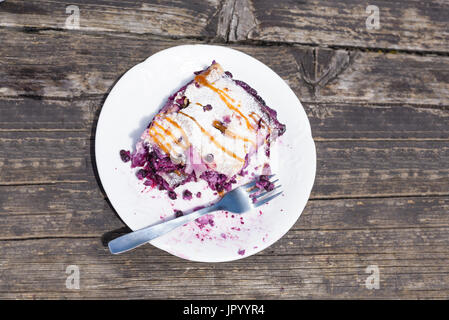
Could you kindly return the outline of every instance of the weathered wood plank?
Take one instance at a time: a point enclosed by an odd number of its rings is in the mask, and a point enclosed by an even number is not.
[[[447,21],[449,14],[449,4],[445,1],[434,0],[422,2],[418,0],[384,1],[380,0],[368,2],[362,2],[355,0],[336,1],[310,0],[303,1],[283,0],[274,2],[267,0],[254,1],[246,0],[229,0],[232,4],[228,10],[233,13],[230,19],[230,28],[227,32],[231,41],[258,40],[273,42],[283,42],[307,44],[315,44],[327,46],[345,46],[392,49],[449,52],[449,31],[447,27]],[[371,8],[367,13],[367,5],[375,5],[379,10],[379,29],[367,29],[367,19],[373,12]]]
[[[439,56],[417,56],[406,54],[385,54],[316,48],[281,46],[268,47],[260,46],[238,46],[234,47],[256,57],[271,67],[288,83],[303,102],[354,103],[386,104],[449,105],[449,57]],[[0,36],[2,59],[0,73],[0,96],[28,96],[67,98],[83,96],[104,95],[121,75],[134,65],[156,52],[168,47],[193,42],[184,40],[179,41],[151,39],[132,35],[96,34],[83,34],[72,32],[43,31],[26,33],[15,30],[3,30]]]
[[[310,233],[302,235],[292,233],[290,237],[285,237],[263,253],[235,262],[217,264],[195,263],[181,260],[148,245],[123,255],[112,257],[102,245],[99,239],[39,239],[23,241],[3,241],[0,250],[2,257],[0,268],[4,280],[0,284],[0,298],[74,298],[78,297],[89,298],[175,298],[179,299],[198,298],[216,299],[221,298],[283,298],[287,299],[310,298],[447,298],[449,294],[447,251],[436,251],[448,245],[448,238],[440,242],[430,241],[424,246],[404,247],[392,240],[386,253],[384,247],[376,246],[373,253],[359,253],[360,247],[353,253],[336,253],[307,254],[307,251],[333,252],[332,248],[344,247],[347,242],[345,233],[329,238],[326,243],[315,244],[312,250],[302,246],[303,237],[308,238]],[[80,290],[70,290],[65,287],[67,265],[77,265],[80,269]],[[380,290],[367,290],[364,283],[369,275],[365,271],[368,265],[378,265],[380,273]],[[372,242],[386,242],[375,234],[369,234]],[[289,244],[296,242],[296,247]]]
[[[369,140],[360,140],[328,141],[316,141],[317,153],[317,174],[312,198],[396,196],[405,195],[447,195],[449,188],[449,141]],[[0,184],[16,184],[94,181],[94,140],[91,140],[90,132],[53,131],[21,132],[0,132],[0,148],[4,151],[0,155]]]
[[[175,0],[128,1],[100,0],[102,1],[83,0],[67,1],[63,0],[55,1],[30,1],[8,0],[7,2],[0,4],[0,26],[9,27],[53,28],[58,29],[67,28],[66,21],[73,12],[69,9],[67,13],[66,8],[71,5],[78,6],[80,15],[79,22],[79,31],[113,31],[139,33],[146,33],[171,37],[203,37],[210,38],[215,36],[218,20],[217,11],[219,7],[219,1],[179,1]]]
[[[311,124],[313,136],[315,140],[343,140],[347,139],[378,140],[390,140],[395,139],[414,140],[449,139],[449,109],[427,108],[403,105],[383,105],[335,104],[331,103],[327,104],[321,104],[305,103],[303,104]]]
[[[449,206],[449,197],[431,198],[361,199],[325,201],[311,201],[301,217],[289,233],[274,245],[257,255],[240,261],[220,264],[195,263],[181,260],[148,245],[124,255],[112,256],[102,244],[101,234],[122,225],[102,200],[99,192],[84,192],[82,186],[22,186],[18,187],[1,187],[2,230],[6,230],[11,239],[19,239],[23,236],[31,239],[19,241],[2,240],[0,268],[3,280],[0,284],[0,297],[5,298],[77,298],[138,298],[144,295],[148,298],[206,298],[201,288],[208,287],[207,298],[447,298],[449,294],[448,267],[449,218],[445,213]],[[81,290],[65,289],[66,267],[74,264],[80,267]],[[364,284],[368,275],[364,271],[368,265],[378,265],[380,270],[381,288],[377,290],[367,290]],[[48,207],[48,212],[40,214],[32,208],[32,202],[40,210]],[[80,235],[91,237],[83,239],[71,238]],[[32,239],[34,237],[51,237],[43,239]],[[48,200],[46,194],[51,195],[52,200]]]
[[[389,104],[447,105],[447,100],[438,92],[449,92],[449,68],[445,69],[449,61],[448,57],[424,56],[417,56],[405,54],[382,54],[371,52],[364,52],[318,48],[309,48],[300,46],[286,47],[252,47],[242,46],[237,48],[252,55],[268,65],[275,71],[289,84],[302,102],[354,103]]]
[[[57,184],[43,185],[2,186],[0,200],[1,229],[8,233],[3,239],[10,237],[22,238],[39,237],[54,237],[71,236],[75,237],[100,236],[104,233],[123,227],[112,208],[97,184],[93,182],[91,183]]]
[[[98,187],[95,183],[74,183],[68,184],[7,186],[0,186],[0,229],[4,231],[0,236],[0,240],[42,237],[97,237],[106,232],[117,229],[123,226],[111,207]],[[292,229],[292,232],[312,232],[317,239],[320,235],[342,232],[354,232],[354,234],[363,234],[367,232],[376,232],[388,234],[395,229],[404,229],[404,233],[414,233],[429,229],[432,233],[432,228],[449,227],[449,217],[446,213],[449,208],[449,197],[408,197],[405,198],[325,200],[314,200],[310,201],[300,219]],[[407,240],[412,236],[408,235]]]
[[[0,131],[34,131],[38,130],[42,131],[55,130],[88,131],[91,127],[95,125],[103,102],[103,98],[99,97],[89,99],[65,101],[66,100],[53,100],[29,98],[20,98],[16,99],[4,98],[0,100]]]
[[[395,139],[414,140],[449,140],[449,109],[428,108],[410,105],[372,105],[366,104],[302,103],[305,109],[312,127],[313,135],[315,140],[352,140],[356,139],[389,140]],[[3,98],[0,102],[0,131],[94,131],[103,102],[105,98],[99,96],[86,99],[69,101],[61,100],[25,98]]]
[[[352,0],[336,3],[315,0],[298,3],[287,0],[275,3],[242,0],[185,2],[166,0],[141,4],[113,0],[27,1],[8,0],[0,5],[0,146],[0,275],[0,298],[310,298],[449,298],[449,215],[448,181],[449,169],[449,74],[447,4],[439,1],[403,3],[377,2],[381,12],[381,29],[368,33],[364,28],[364,6]],[[304,103],[317,144],[318,170],[312,199],[298,222],[279,242],[255,256],[233,263],[213,264],[186,262],[148,245],[121,256],[111,256],[102,242],[104,233],[123,227],[97,183],[94,172],[94,127],[105,95],[123,72],[153,53],[170,46],[213,39],[216,35],[234,42],[256,41],[301,43],[337,47],[366,47],[440,52],[440,56],[400,54],[328,49],[294,45],[251,46],[234,43],[234,47],[252,55],[269,65],[285,79]],[[66,17],[65,8],[71,3],[81,8],[81,31],[62,31]],[[81,290],[69,290],[65,288],[66,266],[76,264],[81,268]],[[378,290],[366,290],[367,265],[379,265],[382,287]]]
[[[315,197],[336,197],[345,196],[358,197],[399,195],[417,195],[446,194],[449,189],[449,182],[447,178],[449,173],[449,144],[445,142],[423,141],[416,142],[402,141],[370,141],[363,142],[355,141],[317,142],[317,172],[314,189],[311,194]]]
[[[352,0],[333,2],[318,0],[311,0],[299,2],[288,0],[274,2],[268,1],[231,0],[223,1],[193,1],[186,2],[170,0],[162,1],[147,1],[140,3],[106,0],[98,1],[85,0],[71,1],[25,1],[11,0],[0,5],[0,26],[47,28],[65,28],[70,13],[66,13],[66,8],[70,5],[77,5],[80,10],[80,31],[112,31],[138,33],[147,33],[171,37],[200,37],[213,38],[216,34],[225,40],[236,41],[254,40],[259,41],[296,43],[331,46],[352,46],[359,47],[448,52],[449,34],[447,28],[447,17],[449,10],[447,3],[435,0],[429,2],[413,1],[378,1],[374,4],[380,9],[380,29],[367,30],[366,21],[370,13],[366,12],[367,4]]]
[[[89,139],[90,133],[84,132],[79,132],[51,131],[49,132],[0,132],[0,147],[2,151],[0,155],[0,184],[51,183],[58,181],[74,182],[75,181],[87,181],[87,177],[93,177],[94,174],[92,165],[94,160],[94,142]]]

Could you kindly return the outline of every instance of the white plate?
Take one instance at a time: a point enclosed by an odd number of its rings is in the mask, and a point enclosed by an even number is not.
[[[314,182],[316,166],[316,153],[309,122],[301,103],[286,83],[271,69],[251,56],[226,47],[207,45],[183,45],[161,51],[129,70],[115,85],[104,104],[98,122],[96,136],[96,159],[100,179],[110,201],[121,218],[131,229],[136,230],[172,218],[174,209],[186,210],[214,199],[212,193],[205,192],[201,198],[188,201],[179,200],[173,201],[168,198],[165,191],[149,190],[135,177],[135,170],[130,169],[130,163],[122,163],[119,154],[120,149],[132,150],[140,135],[168,97],[193,77],[193,72],[203,69],[215,60],[232,73],[235,79],[243,80],[256,90],[269,106],[277,111],[279,121],[286,124],[286,132],[275,144],[270,165],[282,184],[284,194],[263,206],[238,217],[220,211],[211,215],[212,223],[207,223],[208,218],[203,219],[204,224],[192,222],[152,241],[153,245],[181,258],[196,261],[210,262],[231,261],[254,254],[266,248],[282,237],[293,225],[299,217],[306,204]],[[186,188],[193,190],[202,187],[201,183],[197,186],[189,184],[179,187],[180,191]]]

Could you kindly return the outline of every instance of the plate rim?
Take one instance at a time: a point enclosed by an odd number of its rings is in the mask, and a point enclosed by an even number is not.
[[[296,94],[284,79],[277,74],[274,70],[261,61],[246,53],[236,49],[221,45],[199,44],[184,44],[166,48],[154,53],[142,61],[136,64],[124,72],[114,83],[103,104],[96,124],[95,139],[95,155],[96,171],[98,175],[100,187],[102,188],[108,197],[110,205],[122,222],[132,230],[134,231],[137,229],[131,227],[126,221],[127,219],[124,214],[120,214],[109,195],[107,186],[103,182],[105,181],[104,176],[105,172],[101,170],[102,166],[99,159],[99,141],[98,136],[103,126],[105,111],[105,107],[108,103],[108,100],[112,99],[113,95],[112,93],[118,90],[118,84],[123,78],[133,70],[143,68],[151,59],[167,53],[168,51],[190,47],[213,47],[232,51],[246,56],[256,61],[262,66],[270,71],[275,76],[284,83],[293,94],[306,117],[307,131],[299,138],[307,140],[313,153],[309,155],[313,158],[310,162],[314,167],[309,169],[312,177],[310,185],[307,187],[306,200],[302,206],[295,209],[299,212],[296,217],[280,236],[268,245],[262,248],[256,250],[249,254],[242,256],[227,259],[215,260],[196,259],[193,257],[182,257],[169,251],[162,247],[150,242],[153,246],[172,255],[185,260],[197,262],[213,263],[234,261],[249,257],[258,253],[270,247],[278,241],[288,233],[301,216],[308,202],[315,183],[317,162],[316,147],[312,132],[310,121],[300,100]]]

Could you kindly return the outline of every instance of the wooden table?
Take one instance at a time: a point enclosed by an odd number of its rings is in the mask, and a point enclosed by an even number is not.
[[[192,1],[170,0],[149,1],[87,0],[7,0],[0,6],[0,298],[247,298],[251,299],[346,298],[449,298],[449,0],[358,1],[290,0],[200,0]],[[277,243],[257,255],[234,262],[214,264],[187,262],[148,245],[123,255],[111,256],[104,243],[126,229],[110,205],[96,175],[94,152],[95,125],[104,100],[112,86],[126,70],[162,49],[186,43],[211,43],[229,46],[250,54],[270,66],[290,85],[302,102],[310,119],[317,150],[317,175],[310,201],[294,227]],[[366,29],[370,14],[367,4],[376,5],[380,11],[379,29]],[[80,289],[65,285],[73,264],[79,269]],[[365,283],[378,275],[380,280],[378,289]],[[76,24],[76,7],[80,10],[79,29]]]

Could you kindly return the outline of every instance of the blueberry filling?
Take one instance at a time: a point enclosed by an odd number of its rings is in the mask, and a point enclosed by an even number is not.
[[[274,189],[274,184],[269,180],[268,176],[264,175],[261,175],[256,183],[256,187],[260,189],[261,190],[270,191]]]
[[[183,212],[180,210],[175,210],[175,217],[177,218],[183,216]]]
[[[175,200],[177,199],[177,196],[175,192],[171,190],[169,192],[168,190],[168,195],[170,199]]]
[[[190,103],[189,99],[187,97],[183,96],[180,98],[175,100],[175,101],[179,106],[182,109],[187,107]]]
[[[120,155],[121,159],[123,162],[127,162],[130,161],[131,157],[130,155],[130,151],[122,150],[120,150]]]
[[[189,190],[185,189],[187,190],[184,190],[183,195],[183,199],[186,200],[191,200],[192,198],[192,194]]]
[[[143,179],[147,176],[148,172],[146,170],[142,169],[140,169],[137,173],[136,175],[140,181],[141,180]]]
[[[236,182],[236,176],[228,176],[217,171],[212,170],[209,164],[214,162],[213,154],[209,154],[207,159],[202,159],[203,164],[207,166],[207,171],[202,170],[196,175],[197,171],[193,170],[186,165],[186,161],[180,161],[180,163],[174,163],[171,158],[156,145],[148,145],[144,142],[139,142],[135,150],[131,155],[129,151],[124,150],[120,150],[120,156],[122,161],[127,162],[131,161],[131,167],[139,169],[136,174],[137,178],[143,181],[144,185],[163,190],[167,190],[168,197],[173,200],[177,199],[177,195],[174,189],[188,182],[193,181],[197,182],[197,178],[205,180],[210,188],[218,194],[232,190],[233,186]],[[198,86],[199,84],[192,80],[168,98],[168,100],[162,108],[160,113],[166,113],[177,112],[181,109],[188,107],[190,103],[189,99],[185,95],[186,87],[193,83]],[[258,95],[256,90],[252,88],[243,81],[233,79],[233,81],[256,99],[260,106],[262,111],[266,113],[273,122],[275,127],[278,131],[278,135],[282,135],[285,131],[285,125],[281,124],[276,118],[276,112],[264,104],[266,102]],[[267,176],[260,176],[256,186],[261,190],[272,190],[274,186],[269,181]],[[231,116],[227,115],[221,121],[216,119],[214,127],[223,133],[226,131],[228,125],[231,121]],[[248,174],[247,168],[249,161],[247,154],[242,168],[237,175],[244,176]],[[185,200],[190,200],[194,197],[189,190],[184,190],[181,197]],[[268,134],[267,139],[267,143],[265,151],[269,156],[269,148],[270,138]],[[204,111],[208,111],[212,110],[212,106],[208,104],[202,107]],[[232,80],[232,74],[226,70],[225,75]],[[201,192],[196,192],[196,197],[201,198]],[[206,69],[194,73],[197,75],[208,69]],[[263,125],[259,120],[259,128]],[[177,212],[183,215],[181,211],[177,210]],[[151,124],[147,128],[151,128]]]
[[[234,176],[230,179],[225,175],[217,172],[215,171],[206,171],[200,175],[200,178],[206,181],[211,189],[218,192],[228,191],[232,190],[232,184],[237,182],[236,181]]]
[[[272,191],[274,188],[274,184],[271,182],[270,181],[268,176],[266,175],[262,175],[258,177],[256,182],[255,187],[259,189],[259,190],[251,194],[250,197],[251,197],[253,202],[255,202],[257,201],[257,197],[264,191]]]

